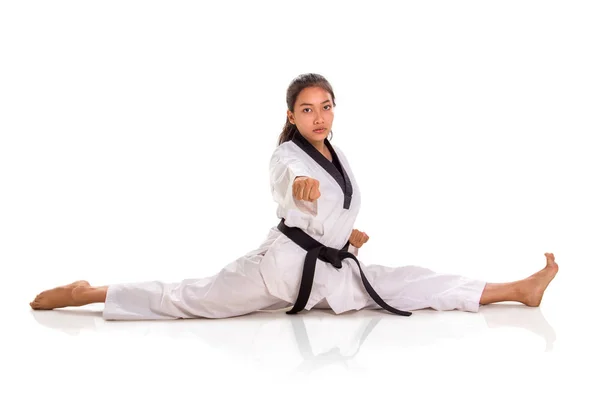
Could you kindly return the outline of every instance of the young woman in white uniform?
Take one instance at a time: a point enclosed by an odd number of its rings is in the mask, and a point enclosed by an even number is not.
[[[347,159],[341,149],[327,140],[334,120],[335,95],[328,81],[319,74],[303,74],[292,80],[287,91],[287,110],[286,122],[270,161],[270,180],[273,199],[278,204],[277,213],[280,223],[271,228],[262,245],[228,264],[213,276],[170,283],[155,281],[115,284],[93,287],[86,281],[79,281],[39,293],[30,304],[35,311],[105,302],[103,317],[108,320],[127,320],[234,317],[262,310],[276,310],[291,307],[290,314],[314,308],[331,309],[337,314],[350,310],[371,309],[384,309],[397,315],[408,316],[412,310],[424,309],[478,311],[481,305],[504,301],[517,301],[529,306],[538,306],[548,285],[559,270],[552,253],[546,253],[547,266],[536,273],[522,280],[505,283],[490,283],[457,275],[441,274],[419,266],[392,267],[375,264],[365,265],[356,258],[359,248],[369,239],[367,234],[353,228],[360,209],[360,190]]]

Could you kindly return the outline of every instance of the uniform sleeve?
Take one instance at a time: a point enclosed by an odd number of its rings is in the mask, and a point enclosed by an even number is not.
[[[272,196],[275,201],[286,210],[294,209],[316,217],[318,210],[318,199],[312,202],[303,200],[298,200],[293,197],[292,188],[294,180],[297,176],[303,176],[312,177],[301,161],[289,154],[280,145],[274,152],[270,161],[270,184]]]

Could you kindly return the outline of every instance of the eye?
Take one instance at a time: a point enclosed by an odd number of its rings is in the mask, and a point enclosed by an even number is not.
[[[331,105],[327,105],[324,107],[330,107],[331,109]]]
[[[310,108],[307,108],[303,109],[303,111],[306,110],[310,110]]]

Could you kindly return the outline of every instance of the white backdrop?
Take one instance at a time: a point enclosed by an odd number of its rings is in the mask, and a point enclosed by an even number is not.
[[[27,271],[27,278],[42,288],[74,279],[88,279],[94,284],[153,279],[171,280],[212,275],[229,262],[257,246],[277,221],[268,183],[268,161],[285,121],[287,84],[300,73],[315,72],[324,75],[333,86],[337,101],[332,141],[347,153],[363,194],[363,204],[356,227],[372,237],[359,253],[365,262],[392,265],[416,264],[494,281],[524,278],[544,265],[544,252],[554,252],[562,271],[597,277],[599,232],[598,155],[600,71],[598,8],[583,2],[447,2],[410,4],[333,2],[247,2],[203,4],[118,1],[98,3],[66,2],[4,3],[0,19],[2,67],[0,96],[1,262],[5,271]]]
[[[593,331],[580,325],[592,309],[598,274],[599,223],[600,37],[598,2],[568,1],[337,2],[329,1],[166,2],[102,1],[0,2],[0,271],[4,284],[0,294],[6,313],[15,310],[13,336],[24,338],[13,361],[28,378],[30,365],[22,356],[34,342],[38,361],[55,356],[72,366],[68,358],[60,358],[60,343],[76,355],[78,344],[106,360],[76,374],[86,389],[107,368],[116,369],[126,384],[128,364],[115,364],[111,351],[121,351],[138,360],[139,376],[161,376],[145,347],[163,343],[163,362],[170,363],[175,348],[182,357],[198,342],[125,340],[128,329],[105,325],[116,335],[110,343],[103,338],[75,341],[33,328],[30,316],[21,315],[38,291],[83,278],[95,285],[146,280],[173,281],[216,274],[225,265],[259,245],[277,221],[269,187],[268,162],[285,121],[287,85],[299,74],[313,72],[324,75],[334,87],[337,102],[332,142],[343,149],[358,180],[363,200],[356,226],[372,238],[358,253],[363,262],[397,266],[413,264],[495,282],[525,278],[545,265],[544,252],[553,252],[561,270],[543,299],[550,325],[562,320],[557,347],[569,358],[549,363],[539,357],[535,366],[515,361],[517,351],[532,352],[533,337],[510,341],[512,331],[467,340],[431,350],[443,359],[434,372],[442,394],[450,384],[459,389],[467,370],[451,366],[468,349],[482,360],[491,353],[504,363],[483,365],[477,378],[482,385],[497,383],[492,374],[504,369],[531,382],[547,380],[546,371],[559,366],[569,370],[574,357],[586,350]],[[433,367],[416,348],[402,350],[411,362],[393,362],[424,387],[432,374],[413,372]],[[225,371],[235,366],[212,347],[195,347],[199,362],[204,355]],[[82,322],[41,313],[34,315],[62,328]],[[61,384],[51,377],[63,377],[58,367],[36,391]],[[387,350],[378,359],[363,351],[363,364],[386,362]],[[419,336],[420,325],[406,331],[402,320],[398,329]],[[174,383],[181,377],[175,368],[167,370]],[[437,323],[456,318],[446,313]],[[378,367],[369,375],[378,383]],[[109,385],[98,396],[113,393]],[[138,346],[139,355],[126,352]]]
[[[413,4],[310,2],[295,5],[249,2],[198,4],[118,1],[99,3],[63,2],[5,5],[2,20],[1,216],[2,264],[13,271],[28,271],[28,277],[43,287],[72,279],[89,279],[93,284],[152,279],[171,280],[212,275],[229,262],[257,246],[277,221],[268,183],[268,161],[285,121],[287,84],[300,73],[315,72],[324,75],[333,86],[337,102],[332,141],[346,151],[365,199],[356,226],[372,238],[361,250],[363,261],[393,265],[416,264],[497,281],[521,278],[544,265],[544,252],[554,252],[559,265],[597,275],[594,250],[599,246],[598,145],[600,92],[597,12],[584,3],[510,2],[493,5],[474,2]]]

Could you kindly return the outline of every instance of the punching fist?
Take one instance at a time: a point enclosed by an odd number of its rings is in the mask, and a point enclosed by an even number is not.
[[[292,187],[293,193],[293,197],[299,200],[311,201],[312,202],[320,197],[319,185],[319,181],[315,179],[308,177],[304,176],[300,176],[295,179]]]
[[[369,236],[367,234],[356,229],[353,229],[353,230],[349,239],[350,244],[355,247],[359,248],[365,243],[369,240]]]

